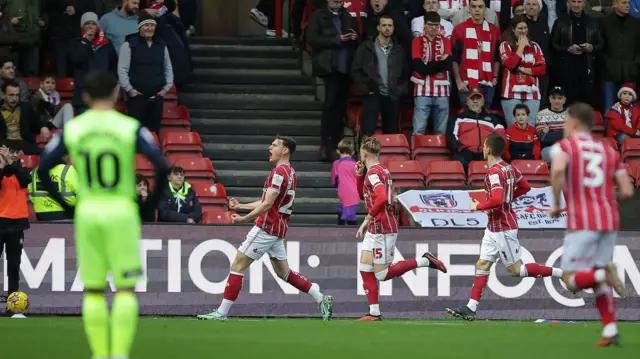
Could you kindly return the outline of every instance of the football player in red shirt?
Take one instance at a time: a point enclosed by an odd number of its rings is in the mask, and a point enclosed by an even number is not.
[[[440,270],[446,274],[447,270],[443,263],[430,253],[426,253],[420,258],[400,261],[392,265],[398,233],[398,225],[392,209],[392,182],[390,173],[379,161],[379,155],[381,148],[380,140],[369,136],[362,141],[360,153],[361,159],[356,165],[356,173],[358,177],[358,191],[361,199],[365,201],[368,214],[357,233],[357,238],[363,239],[363,244],[359,268],[363,281],[363,285],[369,304],[369,312],[359,320],[364,321],[376,321],[381,320],[378,297],[379,290],[378,281],[386,281],[400,276],[409,271],[419,267],[427,267]],[[368,170],[365,174],[365,166]]]
[[[290,137],[278,136],[273,142],[269,149],[270,154],[269,161],[276,164],[265,182],[261,199],[250,204],[240,204],[236,199],[230,199],[229,204],[230,209],[235,210],[239,209],[252,211],[244,217],[236,214],[232,215],[233,223],[238,224],[246,223],[255,220],[255,224],[238,250],[229,275],[220,307],[209,314],[199,315],[197,319],[210,320],[227,320],[227,314],[240,292],[245,271],[253,262],[260,259],[265,253],[269,255],[274,270],[278,277],[290,284],[299,290],[312,296],[319,306],[324,320],[330,320],[332,316],[332,310],[333,298],[322,294],[319,287],[316,283],[312,283],[303,276],[289,268],[284,242],[293,205],[298,177],[290,163],[290,157],[295,151],[297,143]]]
[[[633,197],[634,190],[626,170],[620,161],[620,156],[616,149],[591,136],[595,115],[593,108],[586,104],[578,103],[569,107],[564,129],[565,138],[553,145],[551,151],[552,159],[551,180],[554,198],[553,207],[550,213],[553,217],[560,217],[560,197],[563,189],[567,206],[567,229],[564,240],[564,251],[562,257],[563,279],[569,290],[575,292],[592,287],[596,295],[596,306],[599,311],[603,328],[601,340],[595,346],[619,345],[619,337],[615,321],[615,300],[612,293],[612,286],[620,296],[624,296],[624,287],[617,274],[616,268],[612,261],[620,221],[618,200],[624,200]],[[616,184],[619,189],[617,199],[615,195]]]
[[[510,275],[514,277],[532,277],[537,278],[550,276],[562,277],[562,270],[533,263],[523,264],[521,260],[521,252],[518,237],[518,225],[517,218],[512,208],[512,202],[519,197],[527,193],[531,188],[518,169],[503,161],[500,155],[505,151],[506,143],[502,137],[496,134],[490,134],[485,141],[483,150],[489,169],[485,178],[484,189],[487,200],[484,204],[474,199],[471,206],[472,210],[487,211],[488,225],[481,243],[480,257],[476,264],[476,274],[471,292],[471,297],[467,305],[456,309],[446,308],[446,312],[455,317],[470,321],[475,320],[477,307],[483,291],[487,284],[491,266],[500,259]]]

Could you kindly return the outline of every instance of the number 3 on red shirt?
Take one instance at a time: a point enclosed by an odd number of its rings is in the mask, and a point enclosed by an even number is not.
[[[292,210],[291,208],[293,204],[295,197],[295,190],[288,190],[286,196],[284,197],[289,196],[290,200],[285,204],[280,207],[279,212],[285,214],[290,215],[292,214]]]

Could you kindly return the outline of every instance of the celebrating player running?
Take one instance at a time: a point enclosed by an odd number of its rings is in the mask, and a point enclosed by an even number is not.
[[[40,160],[38,175],[44,187],[66,211],[72,211],[49,176],[49,171],[68,150],[79,177],[78,199],[74,218],[77,256],[83,282],[87,292],[84,297],[82,310],[84,326],[94,358],[128,358],[135,335],[138,317],[138,303],[134,292],[135,284],[143,278],[139,249],[141,226],[136,194],[135,157],[136,151],[145,154],[156,167],[156,186],[144,205],[153,205],[155,196],[163,189],[169,168],[151,133],[136,120],[115,111],[114,107],[118,97],[117,81],[111,74],[104,72],[92,72],[85,79],[85,100],[91,109],[65,125],[64,132],[54,138],[46,147]],[[113,274],[113,280],[117,290],[113,300],[111,318],[104,293],[108,272]]]
[[[278,277],[300,290],[312,296],[319,305],[324,320],[330,320],[332,316],[332,308],[333,298],[322,294],[317,284],[311,282],[301,275],[289,268],[284,242],[294,201],[298,177],[294,170],[289,163],[291,155],[295,152],[296,146],[295,141],[289,137],[279,136],[271,143],[269,161],[276,164],[275,168],[271,171],[264,185],[262,198],[252,203],[246,204],[240,204],[235,198],[230,200],[229,207],[234,210],[240,209],[252,211],[245,216],[233,215],[233,222],[237,224],[246,223],[255,219],[255,225],[239,248],[231,269],[220,307],[209,314],[199,315],[198,319],[209,320],[227,320],[227,315],[231,307],[237,298],[241,289],[245,271],[255,260],[259,260],[266,252],[269,256],[274,270]]]
[[[567,230],[564,240],[564,252],[562,257],[563,279],[569,289],[575,293],[583,289],[593,288],[596,295],[596,306],[600,313],[603,328],[601,340],[595,346],[619,345],[619,337],[615,321],[615,300],[612,294],[612,286],[620,296],[624,296],[624,288],[616,273],[616,268],[612,261],[620,221],[618,204],[615,197],[615,185],[619,186],[618,199],[623,200],[633,197],[633,188],[626,170],[620,162],[620,155],[613,147],[598,140],[593,139],[590,133],[594,123],[595,112],[588,104],[578,103],[569,107],[564,129],[565,138],[552,147],[552,162],[551,177],[554,199],[551,215],[555,217],[560,216],[560,196],[563,189],[567,205]]]
[[[500,158],[505,149],[506,143],[500,135],[492,134],[485,140],[483,152],[489,167],[484,183],[484,189],[487,201],[481,204],[475,199],[470,208],[477,210],[487,211],[488,219],[488,225],[483,238],[480,251],[480,257],[476,264],[476,274],[471,292],[471,297],[467,305],[456,309],[446,308],[446,312],[455,317],[470,321],[475,320],[477,307],[483,291],[487,284],[492,265],[500,259],[512,277],[545,277],[549,276],[562,277],[561,269],[543,266],[533,263],[525,264],[521,263],[521,252],[518,237],[518,227],[517,218],[512,208],[512,201],[527,193],[531,188],[518,169],[506,163]]]
[[[398,225],[392,210],[392,182],[389,171],[379,162],[379,154],[382,146],[378,139],[370,137],[363,140],[360,151],[361,161],[356,164],[356,171],[358,178],[358,189],[360,197],[365,201],[368,214],[357,233],[357,238],[364,238],[359,268],[363,281],[363,285],[369,304],[369,312],[359,320],[364,321],[374,321],[381,320],[378,297],[379,290],[378,281],[386,281],[400,276],[409,271],[419,267],[427,267],[447,273],[447,269],[441,261],[427,251],[421,258],[404,260],[390,266],[393,260],[398,232]],[[365,166],[368,170],[365,175]]]

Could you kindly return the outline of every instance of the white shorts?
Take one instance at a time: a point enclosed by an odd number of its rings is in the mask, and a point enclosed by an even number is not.
[[[269,234],[255,225],[248,234],[245,240],[237,250],[253,260],[258,260],[266,253],[272,258],[282,261],[287,259],[286,251],[284,243],[284,240]]]
[[[574,232],[566,232],[564,239],[564,245],[561,263],[562,269],[567,272],[573,272],[583,270],[591,269],[595,267],[606,267],[612,260],[617,238],[617,232],[576,231]]]
[[[502,232],[492,232],[487,229],[482,240],[480,252],[480,259],[495,263],[500,259],[506,268],[519,261],[521,257],[520,243],[517,237],[518,230],[509,230]]]
[[[395,251],[395,246],[397,238],[397,233],[375,234],[367,232],[364,237],[362,250],[367,251],[371,251],[373,254],[373,264],[391,264],[393,260]]]

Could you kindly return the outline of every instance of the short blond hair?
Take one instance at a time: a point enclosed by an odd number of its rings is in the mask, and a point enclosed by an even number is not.
[[[373,137],[366,137],[362,140],[361,145],[361,150],[373,155],[379,155],[382,146],[380,141],[377,138]]]

